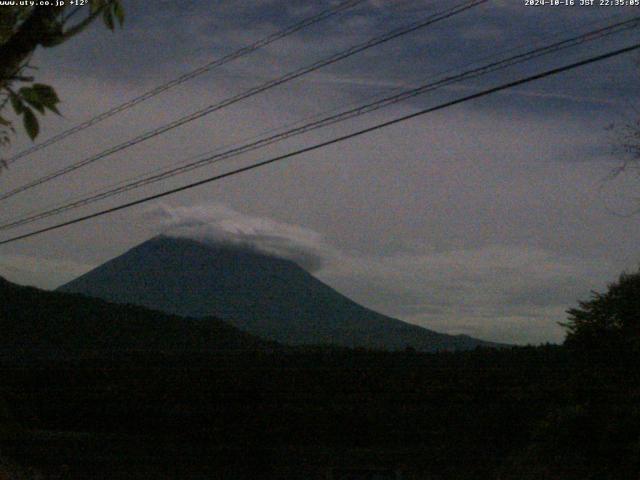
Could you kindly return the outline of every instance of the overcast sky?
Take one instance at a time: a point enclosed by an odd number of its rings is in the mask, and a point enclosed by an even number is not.
[[[199,228],[211,235],[257,243],[274,254],[296,258],[325,282],[364,305],[403,320],[445,333],[463,333],[489,340],[519,343],[561,342],[564,311],[638,264],[639,216],[624,216],[638,208],[640,181],[632,172],[610,181],[606,177],[623,159],[615,150],[620,127],[639,118],[638,54],[630,54],[410,120],[380,131],[138,207],[29,239],[0,247],[0,275],[21,283],[53,288],[163,231]],[[528,7],[523,0],[496,0],[362,53],[179,128],[3,202],[2,223],[230,144],[242,143],[295,122],[315,118],[519,52],[639,15],[640,7]],[[97,24],[88,32],[55,49],[38,51],[33,60],[38,80],[54,85],[61,97],[63,118],[46,117],[39,140],[43,140],[175,77],[337,3],[329,1],[239,0],[125,1],[127,16],[124,28],[114,33]],[[453,6],[452,0],[371,0],[342,15],[332,18],[204,75],[18,162],[0,176],[0,191],[6,191],[180,117],[392,29]],[[350,121],[320,130],[32,225],[0,233],[2,239],[293,150],[517,78],[640,41],[637,29],[480,78],[460,83]],[[31,145],[20,132],[7,156]]]

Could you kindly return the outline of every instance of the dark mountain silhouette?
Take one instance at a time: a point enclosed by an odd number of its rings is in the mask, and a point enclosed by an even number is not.
[[[35,288],[16,285],[0,277],[0,357],[32,359],[46,358],[59,359],[98,356],[117,356],[126,352],[182,354],[216,353],[240,350],[271,350],[276,347],[272,342],[265,342],[218,319],[210,317],[205,321],[178,317],[132,305],[119,305],[81,295],[45,291]]]
[[[207,244],[188,239],[158,236],[111,260],[60,288],[64,292],[76,292],[118,303],[136,304],[182,316],[199,317],[214,315],[245,331],[263,338],[293,345],[328,344],[343,346],[397,350],[410,347],[423,351],[472,349],[480,345],[492,345],[463,335],[455,336],[441,334],[388,317],[361,306],[320,281],[293,262],[236,246]]]

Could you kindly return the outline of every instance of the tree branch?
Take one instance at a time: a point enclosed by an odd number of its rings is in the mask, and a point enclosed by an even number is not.
[[[100,15],[109,4],[105,4],[97,9],[89,15],[82,21],[60,34],[56,39],[56,43],[59,43],[68,39],[80,33],[92,23],[94,19]]]
[[[56,23],[56,17],[61,11],[59,8],[38,6],[33,11],[29,17],[25,20],[17,31],[4,44],[0,45],[0,87],[14,77],[19,71],[24,61],[37,47],[41,42],[57,32],[52,31]]]

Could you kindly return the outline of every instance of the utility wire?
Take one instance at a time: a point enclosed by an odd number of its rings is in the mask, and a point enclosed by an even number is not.
[[[118,152],[200,118],[238,102],[244,99],[280,85],[368,49],[415,31],[437,22],[451,17],[484,3],[489,0],[472,0],[431,16],[424,20],[391,31],[381,36],[376,37],[300,69],[296,70],[222,101],[190,114],[163,126],[140,135],[130,140],[47,175],[0,195],[0,202],[15,195],[72,172]]]
[[[212,150],[188,157],[175,165],[175,167],[188,165],[195,161],[202,160],[205,156],[209,156],[260,138],[264,135],[301,125],[322,118],[326,115],[340,111],[340,106],[328,110],[324,110],[283,125],[266,129],[261,132],[231,143],[221,145]],[[58,202],[53,208],[57,211],[68,206],[74,209],[76,202],[87,200],[87,195],[91,198],[103,193],[113,192],[116,188],[161,172],[166,172],[167,167],[163,166],[111,184],[100,189],[95,189],[90,192],[75,195]],[[517,52],[525,46],[529,46],[532,42],[528,41],[497,53],[487,55],[466,64],[448,68],[435,74],[430,75],[425,79],[432,79],[458,70],[463,67],[469,68],[482,62],[495,59],[512,52]],[[37,208],[32,210],[5,220],[5,225],[22,220],[26,218],[30,219],[34,216],[50,212],[41,212]],[[380,92],[364,96],[363,100],[369,101],[381,97]],[[390,93],[403,91],[403,87],[397,85],[389,89]],[[558,37],[557,32],[553,35],[544,35],[543,40]],[[624,16],[619,14],[609,17],[609,21]],[[536,41],[537,47],[541,49],[541,41]],[[351,102],[349,106],[355,106],[360,102]],[[619,23],[615,23],[604,28],[611,28]],[[593,25],[600,22],[592,22],[587,25]],[[405,83],[404,90],[409,85]]]
[[[207,151],[190,156],[173,165],[172,169],[181,166],[186,166],[221,152],[244,145],[248,142],[256,141],[266,135],[305,124],[341,110],[341,106],[318,112],[308,116],[280,125],[265,129],[255,134],[230,143],[225,143]],[[74,195],[58,202],[52,209],[65,211],[71,208],[77,208],[76,203],[83,202],[88,199],[104,193],[112,192],[118,188],[140,180],[145,180],[156,174],[167,172],[167,166],[165,165],[144,172],[108,185],[102,188],[97,188],[89,192]],[[52,210],[42,212],[36,208],[18,215],[5,219],[5,227],[10,228],[8,224],[47,214]],[[377,93],[365,96],[365,101],[381,95]],[[352,101],[348,106],[353,107],[362,103],[359,101]],[[392,91],[400,91],[400,87],[394,87]],[[1,230],[4,225],[0,225]]]
[[[170,81],[160,85],[134,98],[54,136],[42,142],[20,152],[6,160],[6,164],[9,165],[24,157],[50,146],[76,133],[86,129],[132,107],[194,78],[232,61],[249,54],[268,45],[293,34],[305,28],[329,18],[343,11],[355,7],[365,0],[347,0],[334,7],[323,11],[316,15],[307,18],[235,51],[225,56],[207,63]]]
[[[369,113],[405,100],[454,83],[477,77],[565,49],[631,29],[640,25],[640,16],[631,19],[587,32],[580,35],[522,53],[455,75],[392,95],[321,119],[271,136],[193,161],[153,175],[120,184],[114,188],[73,201],[54,208],[0,225],[0,230],[5,230],[28,224],[70,210],[85,206],[113,196],[215,163],[267,146],[285,139]]]
[[[579,61],[516,80],[469,95],[390,120],[382,123],[300,149],[227,172],[149,196],[54,225],[0,241],[0,245],[10,243],[105,215],[190,189],[242,173],[260,168],[264,166],[332,145],[400,123],[408,120],[472,100],[476,99],[544,78],[552,76],[580,67],[598,62],[640,49],[640,42],[632,45],[611,51]]]

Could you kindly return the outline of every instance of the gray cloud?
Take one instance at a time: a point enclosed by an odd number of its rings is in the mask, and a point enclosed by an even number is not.
[[[308,229],[298,226],[243,214],[223,205],[203,205],[173,208],[162,204],[149,212],[152,221],[160,221],[160,233],[165,235],[190,238],[204,242],[227,245],[254,250],[280,258],[291,260],[311,272],[318,271],[334,252],[325,244],[320,234]]]
[[[606,210],[627,213],[637,208],[637,178],[619,178],[598,188],[618,159],[607,153],[604,126],[619,119],[638,96],[632,56],[623,58],[439,112],[345,143],[164,199],[166,204],[153,215],[136,208],[4,247],[0,257],[24,282],[48,286],[68,280],[65,263],[94,267],[158,233],[160,224],[188,234],[205,231],[209,237],[296,260],[331,285],[373,309],[443,332],[466,333],[493,340],[531,342],[563,339],[556,322],[563,319],[566,307],[638,262],[639,223],[612,215]],[[419,83],[454,66],[460,68],[519,45],[526,47],[606,23],[608,16],[634,14],[630,11],[575,8],[527,8],[517,0],[495,2],[402,39],[245,102],[109,158],[90,168],[3,203],[3,217],[17,216],[135,176],[328,110],[358,103],[375,92]],[[113,34],[99,27],[52,51],[40,51],[35,57],[39,80],[55,85],[63,101],[63,118],[48,116],[42,122],[43,139],[172,78],[328,6],[331,2],[309,2],[174,0],[154,2],[129,2],[126,27]],[[198,78],[13,166],[0,177],[0,190],[18,185],[250,87],[435,10],[451,7],[449,0],[372,1],[351,13],[300,33],[227,67]],[[227,169],[289,151],[474,91],[483,85],[512,78],[532,67],[445,89],[403,105],[283,143],[227,163],[215,165],[100,204],[107,207],[181,185]],[[612,43],[596,42],[591,47],[535,65],[535,69],[610,48]],[[13,152],[31,145],[23,136],[14,141]],[[93,206],[73,213],[92,213]]]
[[[553,341],[562,342],[563,332],[556,322],[564,320],[566,309],[576,304],[577,300],[587,297],[591,289],[601,289],[616,273],[615,267],[605,262],[561,255],[552,252],[523,245],[490,245],[490,246],[459,250],[399,253],[383,257],[345,257],[320,272],[321,278],[356,299],[387,314],[429,328],[454,334],[460,333],[507,342],[519,343]]]
[[[159,223],[159,231],[165,234],[196,239],[200,241],[246,248],[294,261],[314,273],[322,280],[367,306],[387,314],[425,327],[452,334],[463,333],[484,338],[516,343],[562,341],[563,332],[557,323],[565,318],[564,312],[592,289],[602,287],[616,272],[614,267],[606,262],[583,259],[525,245],[489,245],[481,247],[439,251],[427,245],[410,242],[397,245],[395,251],[383,256],[341,251],[329,245],[320,234],[307,228],[266,218],[243,214],[223,205],[203,205],[173,208],[165,205],[149,211],[149,220]]]
[[[68,282],[92,269],[92,265],[66,260],[47,259],[40,256],[16,255],[2,255],[0,258],[0,275],[10,281],[23,285],[36,286],[40,288],[51,289],[55,288],[64,283]]]

